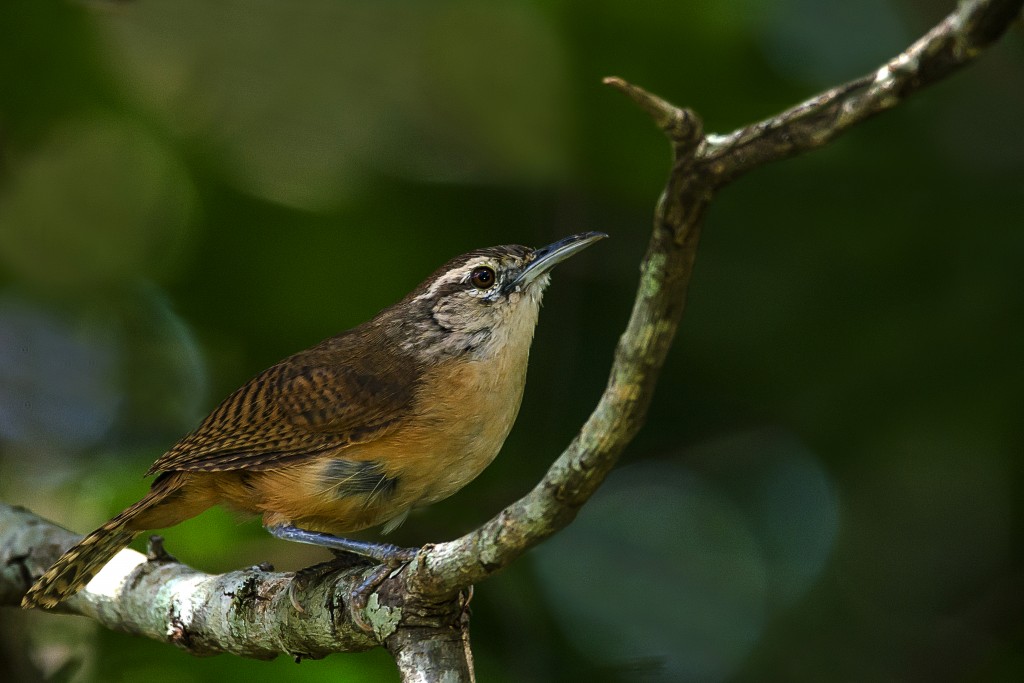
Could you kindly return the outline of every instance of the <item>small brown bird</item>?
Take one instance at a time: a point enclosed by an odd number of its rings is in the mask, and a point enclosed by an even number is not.
[[[173,526],[217,504],[262,516],[264,526],[277,537],[357,553],[385,562],[401,549],[334,536],[383,524],[385,533],[398,526],[412,509],[440,501],[469,483],[493,460],[508,435],[520,407],[530,346],[551,267],[607,235],[590,232],[574,235],[537,250],[514,244],[483,249],[453,258],[397,304],[363,324],[286,359],[264,371],[229,396],[201,424],[155,462],[146,474],[159,473],[147,495],[69,549],[31,588],[22,600],[22,607],[51,607],[79,591],[112,557],[145,530]]]

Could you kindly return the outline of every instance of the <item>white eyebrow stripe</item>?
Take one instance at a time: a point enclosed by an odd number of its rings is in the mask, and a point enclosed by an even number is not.
[[[493,259],[485,256],[481,256],[469,260],[457,267],[447,272],[430,286],[426,292],[415,297],[412,301],[419,301],[431,298],[435,295],[439,288],[451,282],[466,282],[472,269],[479,265],[487,265],[493,267]]]

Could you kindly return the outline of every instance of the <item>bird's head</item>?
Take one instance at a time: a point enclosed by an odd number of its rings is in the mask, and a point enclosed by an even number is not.
[[[448,355],[474,354],[486,356],[509,344],[530,346],[541,300],[553,266],[608,235],[598,232],[588,232],[570,236],[544,247],[534,249],[519,245],[504,245],[481,249],[453,258],[436,271],[395,307],[405,309],[407,316],[404,343],[412,349]]]

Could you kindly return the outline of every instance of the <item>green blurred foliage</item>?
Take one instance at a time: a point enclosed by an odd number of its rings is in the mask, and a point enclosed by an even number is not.
[[[226,394],[271,362],[364,320],[402,296],[445,259],[474,247],[511,242],[539,245],[575,231],[596,229],[613,237],[558,270],[539,327],[520,421],[498,460],[464,492],[411,518],[391,539],[409,545],[455,537],[528,490],[576,430],[598,397],[631,301],[650,216],[666,172],[667,147],[643,115],[599,81],[617,74],[702,113],[708,130],[726,132],[878,66],[953,6],[924,0],[648,2],[260,2],[18,0],[0,4],[0,495],[84,533],[142,494],[144,468]],[[757,171],[720,194],[708,218],[686,317],[646,426],[607,485],[569,530],[476,591],[472,637],[481,680],[1019,680],[1024,671],[1022,622],[1024,294],[1019,275],[1024,245],[1024,43],[1019,27],[976,65],[815,153]],[[16,681],[55,671],[55,680],[394,680],[393,666],[382,651],[305,663],[196,659],[161,645],[99,630],[80,619],[10,612],[1,615],[0,657]],[[315,549],[269,540],[256,523],[215,510],[165,533],[170,551],[193,565],[216,572],[267,560],[294,569],[323,559]]]

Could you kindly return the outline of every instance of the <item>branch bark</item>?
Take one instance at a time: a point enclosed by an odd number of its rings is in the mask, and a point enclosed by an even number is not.
[[[282,654],[297,658],[318,658],[340,651],[354,652],[372,648],[393,632],[393,612],[376,609],[366,615],[377,631],[375,639],[354,624],[350,610],[349,593],[362,582],[368,567],[364,565],[294,589],[294,599],[305,610],[298,613],[288,596],[292,573],[277,573],[261,565],[220,575],[208,575],[184,565],[152,548],[149,557],[130,549],[121,552],[78,594],[58,606],[57,611],[85,615],[112,629],[164,641],[199,656],[226,653],[267,660]],[[33,581],[80,537],[21,508],[0,504],[0,605],[16,606]]]
[[[638,291],[629,323],[619,341],[606,390],[579,433],[533,490],[477,529],[454,541],[425,547],[413,563],[383,580],[360,616],[375,628],[372,637],[355,626],[351,593],[365,578],[366,568],[348,569],[294,591],[305,612],[296,611],[287,597],[291,576],[254,568],[212,577],[159,557],[147,563],[142,555],[125,551],[80,594],[63,605],[65,610],[93,617],[108,627],[169,642],[196,654],[228,652],[251,657],[320,657],[333,652],[356,651],[383,644],[394,656],[405,681],[473,680],[463,591],[500,570],[568,524],[603,481],[643,423],[660,372],[682,316],[704,215],[717,190],[754,168],[825,145],[857,123],[890,108],[973,60],[1004,33],[1021,11],[1024,0],[963,0],[955,11],[915,43],[874,72],[824,92],[775,116],[724,135],[704,134],[701,118],[617,77],[605,80],[645,110],[669,140],[673,153],[672,169],[655,211],[653,231],[642,265]],[[15,605],[29,585],[76,537],[21,510],[0,505],[0,604]]]

